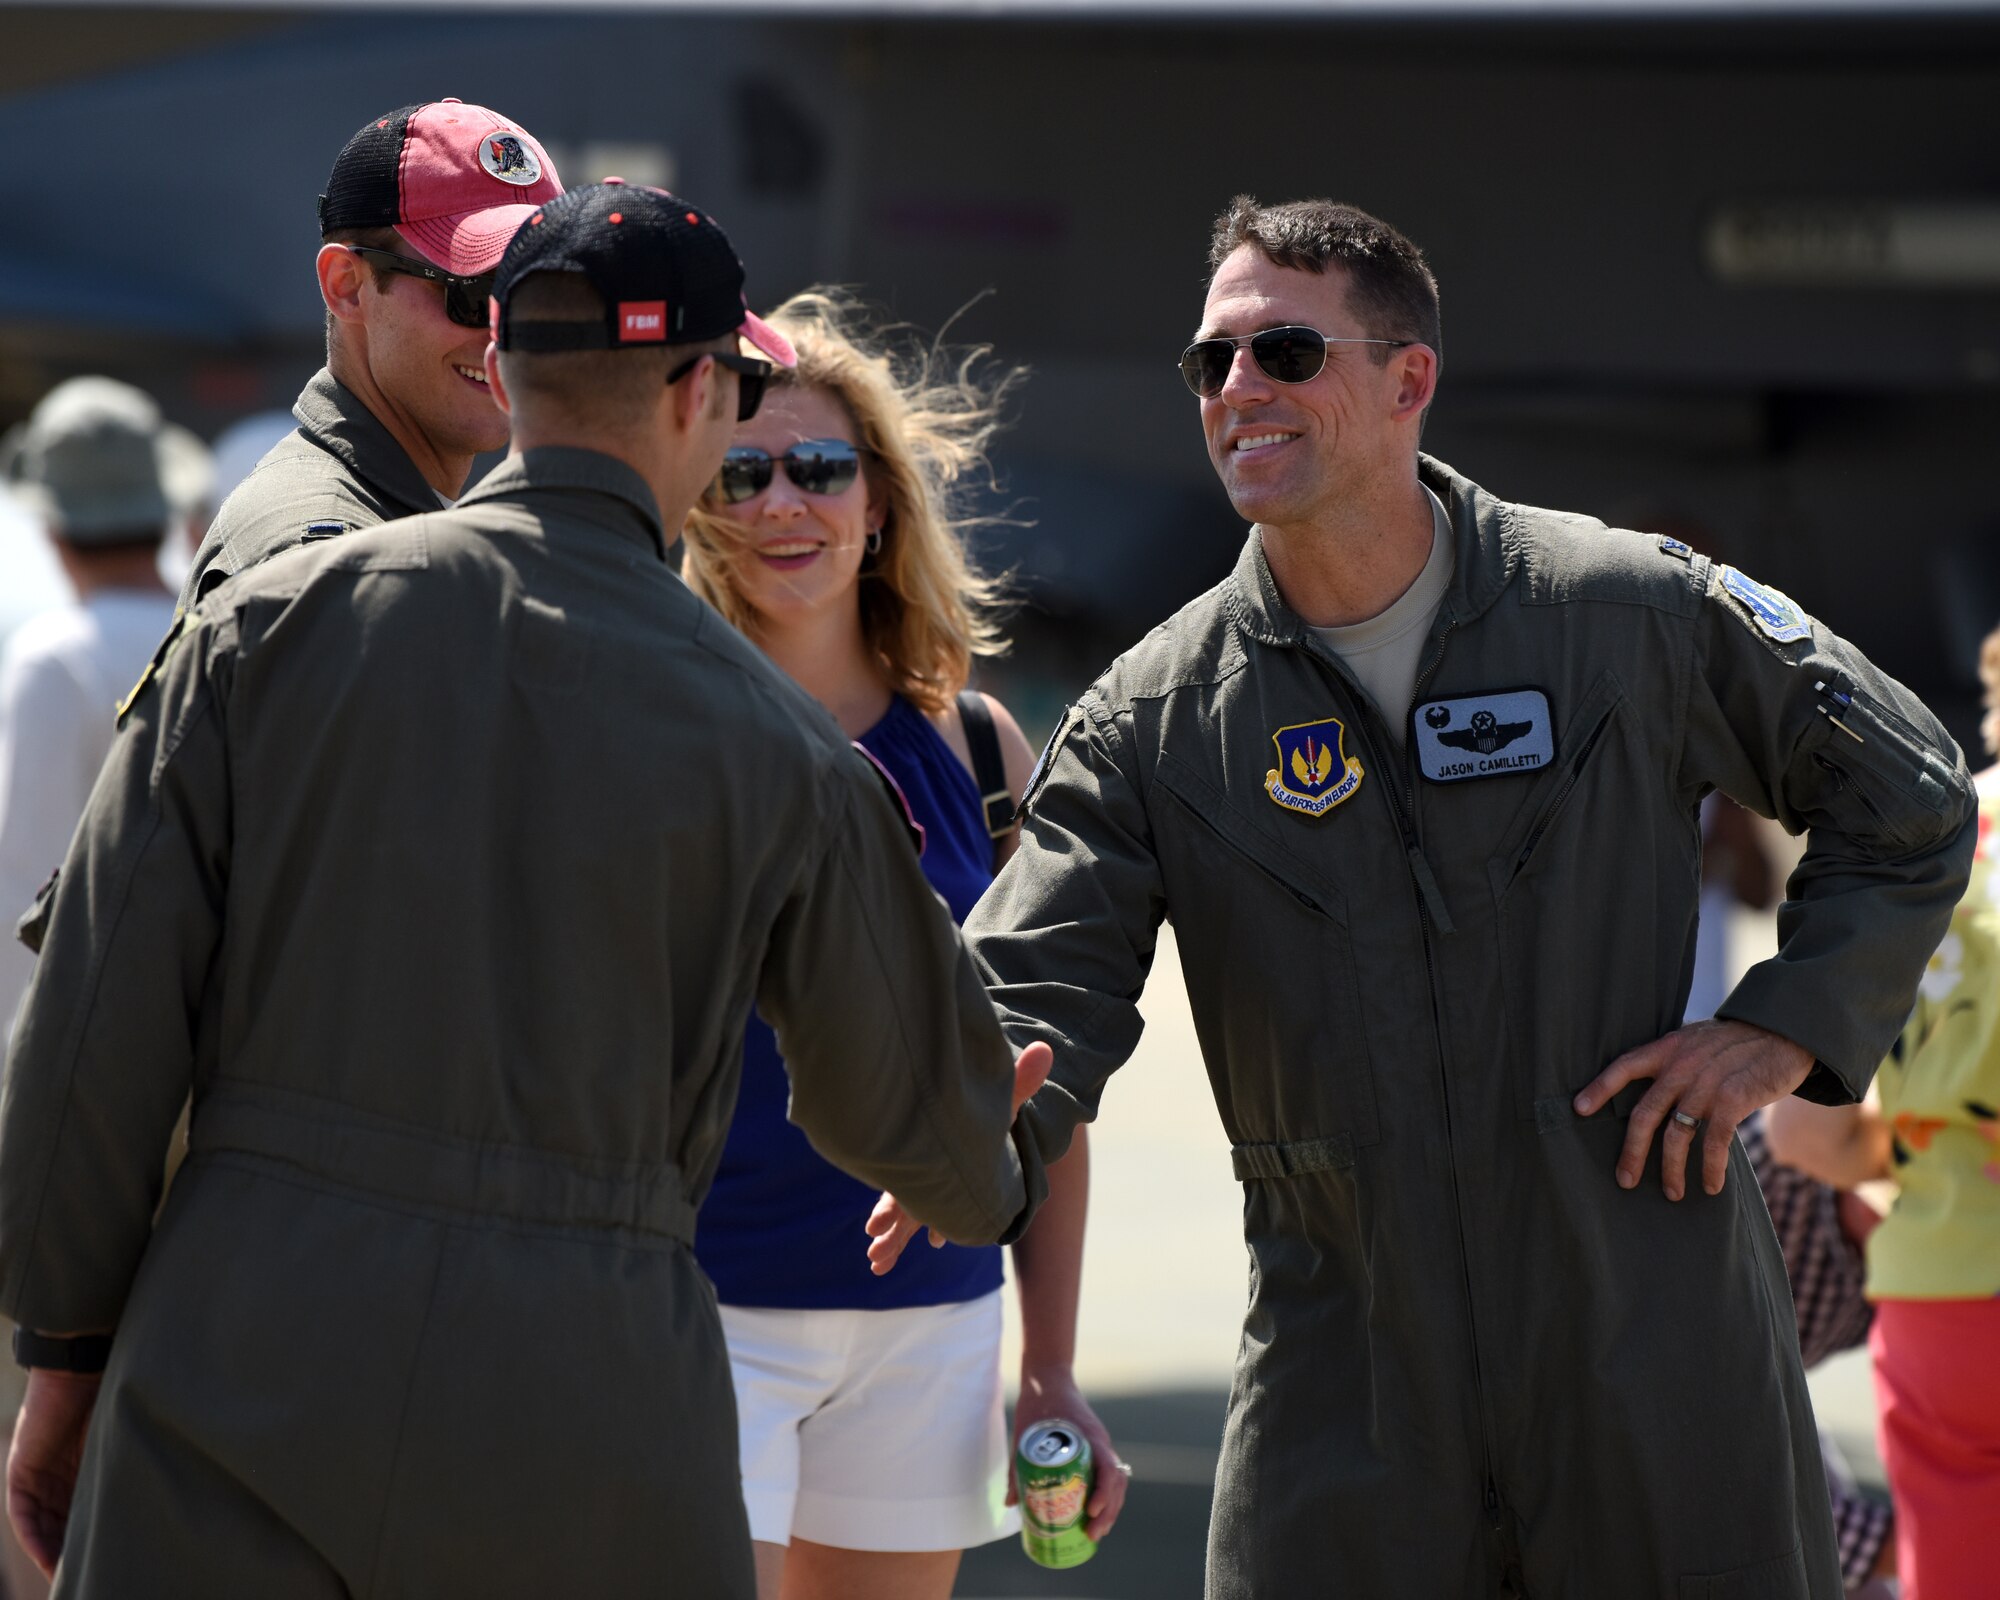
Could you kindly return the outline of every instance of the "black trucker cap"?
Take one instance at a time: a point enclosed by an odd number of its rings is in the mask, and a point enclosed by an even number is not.
[[[780,366],[795,367],[797,358],[788,340],[746,308],[743,267],[721,227],[689,203],[663,190],[613,180],[572,190],[542,205],[520,225],[499,264],[494,282],[493,335],[500,349],[534,352],[636,348],[708,340],[733,332]],[[513,291],[526,277],[539,272],[581,272],[606,302],[606,315],[598,321],[508,323],[508,304]]]

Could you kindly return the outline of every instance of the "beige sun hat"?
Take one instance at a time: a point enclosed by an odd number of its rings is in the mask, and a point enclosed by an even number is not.
[[[69,379],[45,394],[27,420],[0,438],[0,479],[66,539],[78,545],[119,540],[161,528],[206,503],[213,480],[209,451],[191,432],[164,421],[155,402],[140,389],[104,376]]]

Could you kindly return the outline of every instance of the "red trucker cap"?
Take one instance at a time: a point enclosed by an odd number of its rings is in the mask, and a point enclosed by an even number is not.
[[[518,225],[540,204],[563,193],[559,177],[546,152],[526,130],[490,109],[449,99],[402,108],[375,119],[358,131],[340,152],[319,203],[321,237],[346,228],[392,228],[428,261],[456,275],[477,276],[493,271]]]

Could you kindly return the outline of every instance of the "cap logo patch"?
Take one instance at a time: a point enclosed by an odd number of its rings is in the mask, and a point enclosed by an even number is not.
[[[619,302],[619,343],[648,342],[666,342],[665,301],[647,302]]]
[[[532,185],[540,180],[542,174],[539,161],[520,136],[510,133],[484,135],[479,146],[479,158],[482,166],[492,176],[511,185],[523,187]]]

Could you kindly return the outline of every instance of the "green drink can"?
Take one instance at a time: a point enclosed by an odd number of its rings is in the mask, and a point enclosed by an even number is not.
[[[1022,1544],[1027,1555],[1041,1566],[1057,1569],[1075,1567],[1093,1558],[1097,1545],[1085,1533],[1086,1509],[1095,1479],[1092,1451],[1080,1429],[1066,1420],[1050,1419],[1037,1423],[1021,1436],[1017,1450],[1016,1472],[1022,1508]]]

